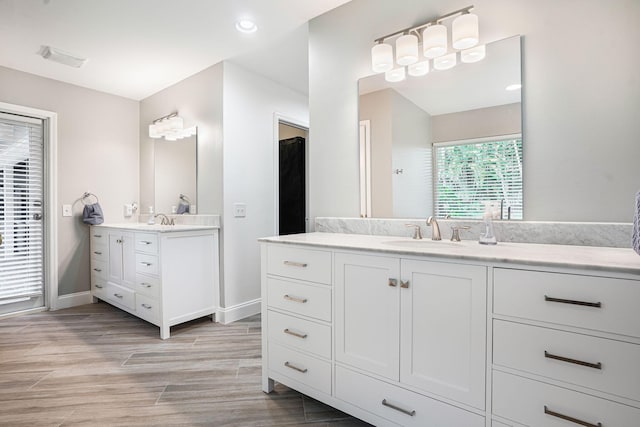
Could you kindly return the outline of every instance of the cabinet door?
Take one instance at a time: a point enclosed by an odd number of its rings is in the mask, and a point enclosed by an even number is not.
[[[109,233],[109,257],[108,280],[114,283],[121,284],[122,282],[123,267],[122,250],[122,239],[120,233]]]
[[[425,390],[467,404],[484,410],[485,380],[486,318],[486,267],[460,264],[407,260],[402,260],[401,306],[400,381]]]
[[[122,284],[133,289],[135,287],[136,279],[136,263],[135,244],[134,233],[121,233],[122,260]]]
[[[335,281],[335,322],[336,360],[340,362],[396,380],[399,376],[399,272],[400,262],[398,258],[339,253],[335,253],[336,274]]]

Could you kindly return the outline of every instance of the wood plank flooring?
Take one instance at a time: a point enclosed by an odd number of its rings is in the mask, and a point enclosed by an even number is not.
[[[261,391],[261,374],[260,317],[256,316],[228,325],[216,324],[205,318],[173,327],[170,340],[160,340],[158,328],[103,302],[54,312],[45,312],[0,320],[0,425],[7,426],[262,426],[363,427],[367,424],[279,384],[269,396]]]

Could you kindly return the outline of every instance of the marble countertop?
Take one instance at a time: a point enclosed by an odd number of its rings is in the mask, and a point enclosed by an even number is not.
[[[136,231],[163,232],[161,233],[170,232],[178,232],[202,230],[208,230],[219,229],[219,226],[197,225],[185,225],[181,224],[177,225],[163,225],[157,224],[151,225],[144,223],[105,223],[98,225],[94,225],[94,227],[114,228],[125,229]]]
[[[640,256],[630,248],[610,248],[585,246],[500,242],[496,245],[480,245],[476,240],[464,240],[460,242],[452,242],[448,240],[434,241],[429,239],[417,240],[404,237],[316,232],[311,233],[269,237],[258,239],[263,242],[273,242],[331,248],[352,249],[396,254],[423,255],[461,260],[536,265],[619,272],[620,273],[640,274]]]

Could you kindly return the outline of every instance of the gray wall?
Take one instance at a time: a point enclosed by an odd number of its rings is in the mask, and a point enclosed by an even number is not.
[[[519,134],[522,132],[521,121],[521,103],[510,104],[453,113],[432,116],[432,142],[446,142],[502,135]]]
[[[139,103],[135,101],[6,68],[0,66],[0,101],[54,112],[58,113],[58,189],[58,204],[55,208],[58,213],[58,285],[59,295],[88,291],[90,287],[88,226],[81,222],[82,203],[78,200],[86,190],[98,195],[107,222],[125,222],[122,206],[138,200],[138,163]],[[61,217],[62,204],[73,204],[73,217]]]
[[[640,73],[640,56],[635,54],[640,36],[640,3],[636,0],[478,0],[474,2],[480,20],[481,42],[486,43],[517,34],[523,35],[524,187],[525,219],[567,221],[631,221],[633,196],[640,185],[640,145],[637,141],[640,134]],[[309,26],[311,140],[316,143],[310,147],[311,216],[357,216],[359,211],[358,182],[358,146],[357,79],[370,75],[370,49],[375,38],[468,5],[466,2],[441,0],[354,0],[313,20]]]

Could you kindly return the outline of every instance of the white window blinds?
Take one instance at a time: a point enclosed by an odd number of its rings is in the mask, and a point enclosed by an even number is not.
[[[482,218],[484,210],[483,200],[501,202],[503,207],[503,219],[507,219],[509,211],[511,219],[522,219],[522,138],[518,136],[487,141],[458,144],[434,144],[436,175],[435,196],[437,216],[442,217],[449,215],[453,218]]]
[[[44,290],[44,280],[43,267],[44,257],[43,250],[44,234],[42,216],[43,186],[43,125],[42,120],[0,113],[0,230],[3,240],[0,250],[0,303],[15,299],[42,295]]]

